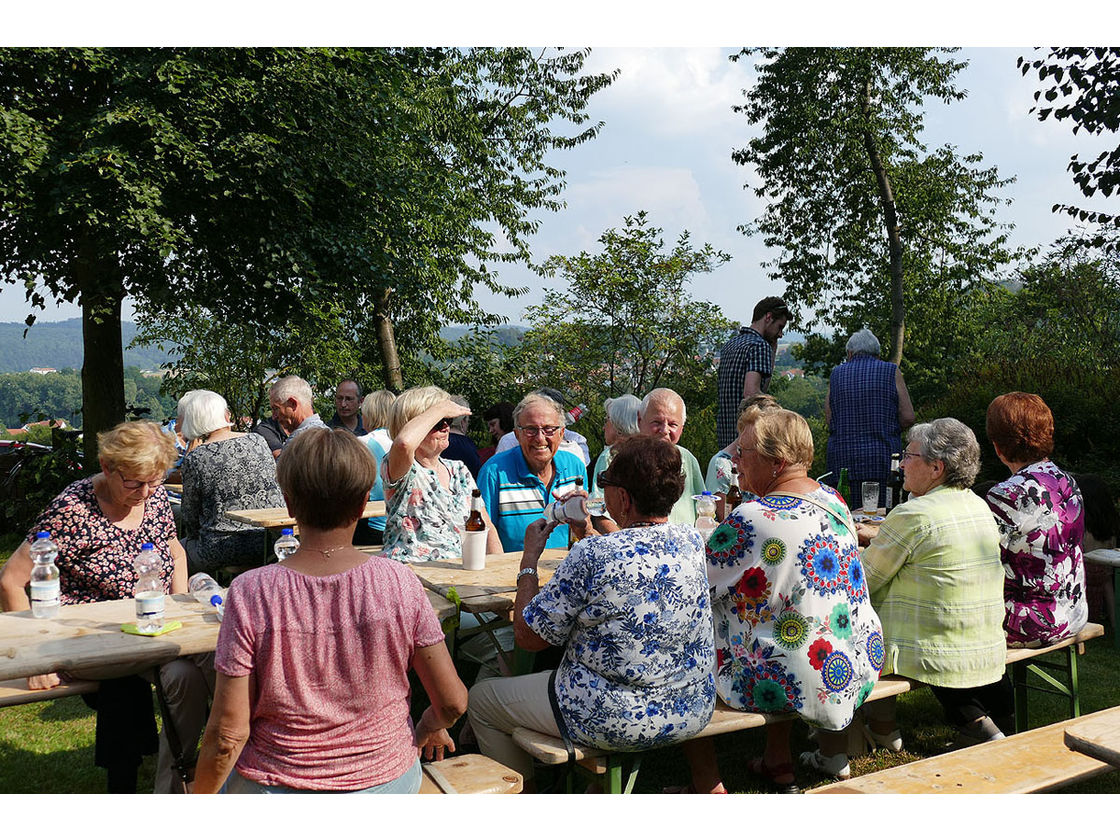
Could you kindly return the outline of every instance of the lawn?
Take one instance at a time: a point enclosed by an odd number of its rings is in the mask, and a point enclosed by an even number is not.
[[[104,771],[93,765],[95,714],[77,696],[49,702],[0,709],[0,793],[99,793],[105,790]],[[854,776],[945,752],[954,733],[942,720],[940,707],[927,688],[901,695],[898,702],[898,716],[904,742],[904,751],[895,755],[882,750],[851,761]],[[1113,647],[1111,634],[1088,643],[1086,655],[1079,658],[1082,713],[1088,713],[1120,704],[1120,652]],[[749,730],[720,737],[716,742],[720,766],[728,789],[741,794],[765,792],[759,782],[744,770],[748,759],[761,753],[764,736],[762,730]],[[679,747],[669,747],[644,756],[636,792],[659,792],[663,786],[687,783],[687,765]],[[1030,726],[1035,727],[1062,720],[1068,716],[1068,703],[1062,698],[1032,693]],[[1067,793],[1120,793],[1120,773],[1110,773],[1062,790]],[[147,756],[140,770],[138,790],[151,790],[156,758]],[[832,781],[806,770],[798,770],[798,783],[805,789]],[[799,725],[794,728],[794,753],[811,748],[806,727]],[[0,565],[19,542],[0,537]],[[418,691],[413,703],[416,714],[422,709],[423,700]],[[464,678],[473,679],[472,666],[465,665]]]

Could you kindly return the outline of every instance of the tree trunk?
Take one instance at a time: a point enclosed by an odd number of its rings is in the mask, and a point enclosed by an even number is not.
[[[387,388],[395,393],[400,393],[403,389],[403,381],[392,322],[388,314],[388,304],[392,289],[384,289],[379,293],[375,306],[375,322],[378,345],[382,360]]]
[[[125,405],[121,324],[121,307],[123,296],[123,283],[108,278],[116,277],[117,268],[90,256],[76,261],[75,270],[81,292],[83,331],[82,395],[83,399],[83,447],[85,468],[88,473],[98,470],[97,449],[97,434],[125,420]],[[83,257],[87,257],[89,249],[83,248]]]
[[[861,101],[865,123],[863,131],[864,143],[872,170],[877,182],[889,247],[889,269],[891,280],[891,355],[889,361],[899,365],[902,359],[905,330],[905,308],[903,294],[902,244],[893,189],[875,138],[871,131],[869,118],[870,112],[869,98],[870,94],[870,82],[868,82]]]

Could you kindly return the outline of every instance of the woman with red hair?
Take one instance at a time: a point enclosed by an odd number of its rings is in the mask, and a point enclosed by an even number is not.
[[[1008,646],[1033,647],[1045,645],[1080,632],[1088,618],[1082,545],[1084,522],[1082,496],[1075,479],[1052,462],[1054,421],[1051,411],[1039,395],[1013,391],[994,398],[987,411],[986,430],[999,458],[1013,474],[988,492],[986,499],[996,518],[1000,534],[1001,556],[1005,572],[1005,626]]]

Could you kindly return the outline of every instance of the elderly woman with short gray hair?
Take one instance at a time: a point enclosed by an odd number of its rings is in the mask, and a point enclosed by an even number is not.
[[[225,516],[226,511],[283,507],[284,500],[276,480],[276,464],[268,444],[261,435],[233,432],[228,405],[222,396],[209,390],[193,390],[183,395],[177,407],[181,434],[188,442],[188,451],[182,462],[183,490],[181,512],[182,542],[187,555],[189,572],[213,572],[224,567],[259,565],[266,551],[266,533],[263,529],[237,522]]]
[[[613,455],[615,445],[638,433],[638,413],[642,400],[631,394],[626,394],[618,397],[608,398],[603,402],[606,415],[603,428],[605,445],[595,462],[591,483],[592,495],[602,495],[598,482],[599,475],[607,468]]]
[[[955,418],[943,418],[913,426],[901,461],[908,500],[891,511],[878,529],[860,526],[861,544],[870,538],[862,558],[871,601],[882,622],[886,657],[882,673],[910,677],[930,685],[958,733],[957,744],[962,746],[1001,738],[1012,725],[1013,703],[1010,685],[1005,677],[1003,579],[998,528],[986,502],[969,490],[979,469],[979,447],[973,431]],[[871,737],[882,746],[901,750],[901,735],[894,725],[893,704],[889,700],[867,706]]]

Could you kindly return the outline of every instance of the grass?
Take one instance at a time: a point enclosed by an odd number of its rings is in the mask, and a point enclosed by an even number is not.
[[[105,772],[93,764],[95,714],[76,696],[53,701],[0,709],[0,793],[101,793],[105,791]],[[901,695],[898,702],[898,718],[903,735],[904,751],[896,754],[882,750],[850,760],[853,777],[945,752],[954,732],[944,722],[940,706],[927,688]],[[1082,714],[1120,705],[1120,652],[1113,645],[1111,633],[1087,644],[1086,654],[1079,659]],[[719,737],[715,744],[725,784],[734,793],[763,793],[767,790],[744,769],[748,759],[761,754],[764,741],[763,730],[748,730]],[[687,764],[679,747],[669,747],[645,754],[635,791],[639,793],[658,793],[664,787],[688,782]],[[1030,726],[1037,727],[1068,718],[1066,699],[1032,692]],[[1120,773],[1113,772],[1063,789],[1061,793],[1120,793]],[[146,757],[138,775],[138,791],[151,790],[154,776],[155,756]],[[806,789],[829,783],[832,779],[798,768],[798,783]],[[805,725],[794,726],[793,755],[812,748]],[[0,565],[19,544],[19,537],[0,536]],[[414,715],[421,711],[425,701],[414,679]],[[464,663],[463,678],[472,680],[474,667]]]

